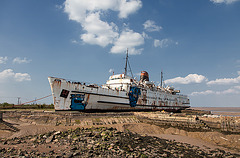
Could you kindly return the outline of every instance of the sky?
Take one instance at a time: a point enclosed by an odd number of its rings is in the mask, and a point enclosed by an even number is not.
[[[151,80],[158,86],[160,79],[160,72],[163,71],[165,85],[172,86],[189,96],[192,107],[240,107],[240,0],[119,0],[29,0],[0,0],[0,103],[5,102],[17,104],[19,96],[22,103],[50,95],[51,91],[47,77],[51,76],[89,83],[104,84],[110,75],[124,72],[126,50],[128,49],[130,65],[134,75],[138,80],[140,71],[148,71]],[[52,96],[36,102],[39,103],[52,103]]]

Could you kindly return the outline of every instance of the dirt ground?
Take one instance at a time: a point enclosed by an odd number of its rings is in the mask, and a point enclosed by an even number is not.
[[[221,133],[217,132],[190,132],[183,130],[175,128],[169,127],[171,128],[164,128],[159,126],[143,123],[136,122],[134,123],[122,123],[102,125],[77,125],[71,126],[59,125],[59,126],[47,124],[34,124],[30,122],[25,122],[20,120],[10,119],[4,120],[11,124],[15,127],[19,129],[19,131],[15,132],[7,130],[1,130],[3,128],[0,128],[0,135],[0,139],[6,139],[18,137],[22,137],[32,135],[36,135],[45,133],[53,131],[65,131],[69,129],[75,129],[78,127],[90,128],[91,127],[111,127],[115,128],[119,131],[128,131],[142,135],[156,136],[157,137],[170,140],[175,140],[176,142],[187,143],[194,146],[197,146],[204,150],[210,150],[219,149],[233,153],[240,153],[240,135],[238,134],[225,135]],[[238,109],[235,111],[238,112]],[[226,109],[221,109],[224,110]]]
[[[174,128],[165,129],[158,126],[148,124],[140,123],[129,123],[125,124],[121,124],[103,125],[106,127],[111,127],[115,128],[120,131],[125,131],[129,130],[129,131],[143,135],[155,136],[161,138],[170,140],[174,140],[178,142],[191,144],[192,145],[197,146],[204,150],[215,149],[219,149],[227,151],[234,153],[240,153],[240,135],[228,135],[226,136],[222,134],[215,132],[188,132]],[[34,125],[25,123],[23,124],[18,124],[16,127],[21,130],[17,132],[12,132],[5,130],[0,130],[0,138],[7,138],[22,137],[30,135],[34,135],[46,133],[50,131],[64,131],[70,129],[74,129],[82,126],[62,126],[40,125]],[[96,125],[93,127],[102,127],[102,125]],[[84,128],[88,128],[93,126],[84,126]],[[223,147],[226,146],[227,148]]]

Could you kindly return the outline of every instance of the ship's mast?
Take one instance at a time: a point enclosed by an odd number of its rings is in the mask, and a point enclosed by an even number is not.
[[[127,71],[129,65],[129,69],[131,73],[133,79],[133,74],[131,68],[130,63],[128,59],[128,48],[127,50],[126,57],[125,69],[125,73],[124,73],[126,77],[127,75]]]
[[[127,69],[128,57],[128,48],[127,50],[126,57],[125,69],[125,73],[124,73],[126,77],[127,73]]]
[[[161,70],[161,87],[163,87],[163,72]]]

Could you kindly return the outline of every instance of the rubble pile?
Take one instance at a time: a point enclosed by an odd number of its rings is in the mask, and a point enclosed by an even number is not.
[[[149,136],[132,133],[127,130],[124,132],[120,132],[113,128],[101,127],[97,128],[91,127],[93,128],[82,128],[70,129],[66,131],[54,131],[43,134],[10,139],[0,139],[0,157],[20,157],[18,156],[27,157],[84,157],[142,157],[140,158],[149,157],[195,157],[193,158],[202,157],[240,157],[240,155],[227,152],[219,149],[215,150],[203,150],[196,146],[192,146],[188,144],[173,141]]]

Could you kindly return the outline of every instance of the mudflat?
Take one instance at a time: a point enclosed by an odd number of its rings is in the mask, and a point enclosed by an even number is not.
[[[15,131],[2,128],[0,131],[0,156],[3,157],[15,156],[46,157],[56,156],[61,157],[91,157],[112,157],[110,156],[118,157],[240,157],[240,134],[225,134],[210,130],[204,131],[189,131],[172,126],[166,127],[152,124],[158,119],[176,119],[181,118],[183,122],[186,118],[187,122],[196,120],[193,118],[179,116],[174,114],[157,112],[137,113],[120,116],[101,114],[107,116],[101,116],[95,113],[92,117],[87,114],[82,114],[80,118],[76,118],[72,117],[70,122],[70,114],[65,118],[60,119],[56,114],[48,112],[27,114],[24,112],[18,117],[18,113],[5,113],[3,121],[7,122],[19,130]],[[144,115],[144,118],[148,117],[153,123],[142,123],[140,117]],[[57,123],[53,123],[53,117]],[[49,119],[45,119],[48,115]],[[66,122],[63,121],[67,118]],[[13,115],[15,117],[9,117]],[[204,119],[200,117],[198,119]],[[60,116],[65,116],[65,114]]]
[[[191,109],[198,110],[210,111],[213,113],[211,114],[222,115],[227,115],[236,116],[240,116],[240,107],[191,107]]]

